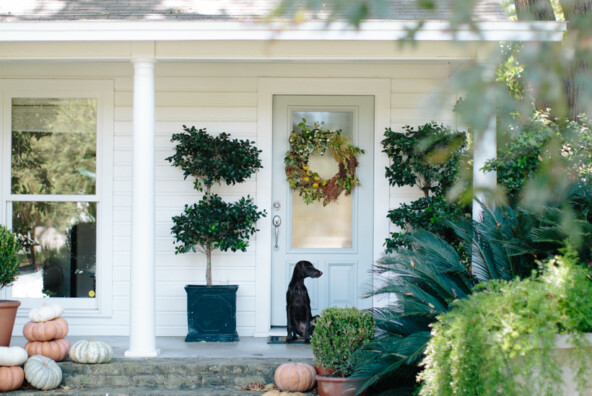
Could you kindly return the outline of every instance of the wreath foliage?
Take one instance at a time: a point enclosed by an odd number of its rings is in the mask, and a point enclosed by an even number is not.
[[[298,129],[292,133],[289,139],[290,149],[285,156],[285,172],[291,189],[299,191],[307,205],[316,201],[321,201],[325,205],[336,200],[343,191],[349,196],[354,186],[360,183],[355,172],[358,165],[357,157],[365,152],[360,148],[352,145],[347,137],[341,134],[342,130],[329,130],[323,128],[324,124],[315,123],[312,127],[307,125],[306,120],[302,118],[302,122],[298,124]],[[338,163],[338,173],[329,179],[323,179],[308,164],[310,155],[317,153],[324,155],[327,150],[331,151],[334,158]]]

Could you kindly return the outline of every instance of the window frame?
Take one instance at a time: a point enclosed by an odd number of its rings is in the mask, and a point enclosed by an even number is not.
[[[0,103],[2,111],[0,116],[1,154],[0,173],[1,177],[0,190],[1,207],[0,214],[0,223],[12,227],[12,210],[13,202],[97,202],[96,260],[97,274],[96,281],[96,297],[50,297],[68,311],[68,317],[107,317],[112,315],[112,293],[113,289],[112,276],[112,196],[113,164],[114,82],[110,80],[27,79],[0,79]],[[97,101],[97,134],[96,181],[95,193],[90,195],[65,194],[27,195],[12,194],[11,187],[12,98],[55,98],[59,99],[82,98],[91,98]],[[22,303],[20,312],[27,312],[30,308],[39,305],[41,298],[28,298],[12,297],[12,287],[5,287],[0,292],[2,298],[16,299]]]

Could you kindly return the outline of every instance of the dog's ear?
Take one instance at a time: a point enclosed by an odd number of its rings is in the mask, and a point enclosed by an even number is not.
[[[302,274],[304,271],[305,263],[307,262],[303,261],[298,261],[300,262],[297,262],[294,268],[294,273]]]

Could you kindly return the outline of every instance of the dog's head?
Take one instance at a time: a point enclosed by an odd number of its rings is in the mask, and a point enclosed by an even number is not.
[[[314,267],[313,264],[308,261],[302,260],[297,263],[294,268],[294,274],[295,274],[304,279],[304,278],[308,277],[312,278],[316,278],[320,277],[323,273],[319,270]]]

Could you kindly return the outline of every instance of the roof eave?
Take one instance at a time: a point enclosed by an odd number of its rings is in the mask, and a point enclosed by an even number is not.
[[[371,20],[363,23],[357,30],[343,22],[335,22],[329,25],[323,22],[309,22],[297,25],[282,23],[265,24],[259,23],[209,21],[106,21],[18,22],[0,23],[0,42],[66,42],[89,41],[105,42],[128,41],[203,41],[242,40],[261,41],[265,40],[334,41],[391,41],[409,38],[409,32],[418,26],[419,21],[397,21]],[[539,41],[561,42],[567,25],[563,22],[530,22],[496,21],[475,23],[479,32],[472,31],[468,26],[462,26],[455,32],[451,32],[449,23],[445,21],[426,21],[414,37],[419,41]]]

